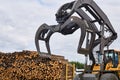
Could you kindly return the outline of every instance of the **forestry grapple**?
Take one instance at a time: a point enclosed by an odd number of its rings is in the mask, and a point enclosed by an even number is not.
[[[81,35],[80,38],[78,47],[77,52],[80,54],[84,54],[86,58],[88,56],[90,57],[88,58],[92,61],[92,65],[90,69],[88,71],[87,64],[87,59],[85,65],[86,65],[85,68],[84,72],[80,76],[82,75],[82,77],[79,77],[83,80],[118,80],[115,78],[116,79],[110,79],[106,77],[103,76],[108,75],[109,77],[112,73],[112,77],[113,75],[116,77],[115,73],[117,72],[115,71],[105,71],[105,69],[104,67],[106,66],[105,59],[105,53],[104,49],[105,47],[109,47],[112,42],[117,38],[117,34],[115,31],[108,18],[105,14],[93,0],[76,0],[65,4],[60,7],[55,15],[56,17],[57,25],[48,25],[45,23],[40,26],[37,31],[35,37],[35,43],[37,50],[40,55],[42,55],[40,50],[39,41],[43,41],[45,42],[48,53],[47,57],[50,57],[51,53],[49,42],[51,36],[56,32],[58,32],[62,34],[63,35],[68,35],[73,33],[77,30],[80,29],[81,32],[82,33],[77,35]],[[96,58],[93,53],[94,50],[96,46],[98,46],[99,44],[99,51],[96,51],[96,54],[98,54],[101,56],[100,59],[101,60],[98,64],[98,62],[96,62]],[[93,71],[95,67],[100,67],[97,71]],[[75,16],[72,14],[76,13],[80,16]],[[105,32],[110,33],[106,36]],[[83,42],[84,43],[85,41],[86,45],[84,46]],[[105,51],[109,53],[110,50]],[[100,66],[95,66],[95,65],[99,65]],[[95,74],[91,73],[94,72],[95,72]],[[47,54],[43,54],[44,56]]]

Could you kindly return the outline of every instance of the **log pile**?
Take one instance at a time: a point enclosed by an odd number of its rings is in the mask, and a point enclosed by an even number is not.
[[[63,56],[51,55],[51,57],[49,58],[44,58],[44,57],[39,55],[37,52],[33,51],[22,51],[22,52],[6,53],[0,53],[0,80],[65,80],[66,68],[66,64],[68,64],[68,60],[64,59],[64,57]]]

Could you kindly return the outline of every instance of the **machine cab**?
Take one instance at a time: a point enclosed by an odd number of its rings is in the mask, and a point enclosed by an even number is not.
[[[119,62],[119,56],[120,58],[119,54],[120,56],[120,51],[112,49],[110,50],[105,50],[104,53],[103,61],[104,59],[104,64],[110,63],[111,62],[113,66],[113,67],[117,67],[117,66]],[[96,60],[98,64],[101,63],[101,55],[99,51],[97,51],[98,55],[98,59],[97,57],[98,60]]]

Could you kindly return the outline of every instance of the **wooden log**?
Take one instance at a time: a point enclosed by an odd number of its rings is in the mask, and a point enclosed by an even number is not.
[[[47,80],[65,80],[65,70],[66,72],[65,67],[66,69],[65,65],[68,64],[68,60],[66,60],[63,56],[55,55],[51,55],[51,59],[44,58],[44,57],[39,55],[36,51],[25,51],[25,50],[21,52],[7,53],[1,53],[0,51],[0,80],[30,80],[28,79],[35,80],[44,80],[42,79]]]

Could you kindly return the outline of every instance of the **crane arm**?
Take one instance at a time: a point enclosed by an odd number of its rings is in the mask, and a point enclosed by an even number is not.
[[[72,34],[74,32],[78,29],[81,29],[81,33],[80,40],[78,46],[78,53],[87,54],[89,54],[91,60],[94,60],[92,51],[94,47],[100,44],[101,46],[100,50],[102,51],[106,45],[107,46],[110,45],[117,37],[117,33],[115,31],[108,18],[105,14],[98,6],[93,0],[76,0],[72,2],[70,2],[65,4],[60,7],[55,15],[56,15],[56,21],[59,23],[56,25],[50,25],[44,24],[39,27],[36,33],[35,40],[36,47],[38,52],[40,53],[39,40],[45,41],[47,49],[49,54],[51,54],[49,43],[50,37],[51,37],[53,33],[58,32],[64,35]],[[87,35],[88,37],[86,43],[87,43],[85,48],[81,47],[84,45],[83,43],[86,37]],[[111,33],[112,34],[107,37],[105,37],[104,32],[107,31]],[[79,15],[77,16],[73,16],[74,13],[76,13]],[[98,25],[95,24],[98,23]],[[91,36],[91,37],[89,36],[90,34]],[[99,37],[96,37],[97,36]]]

